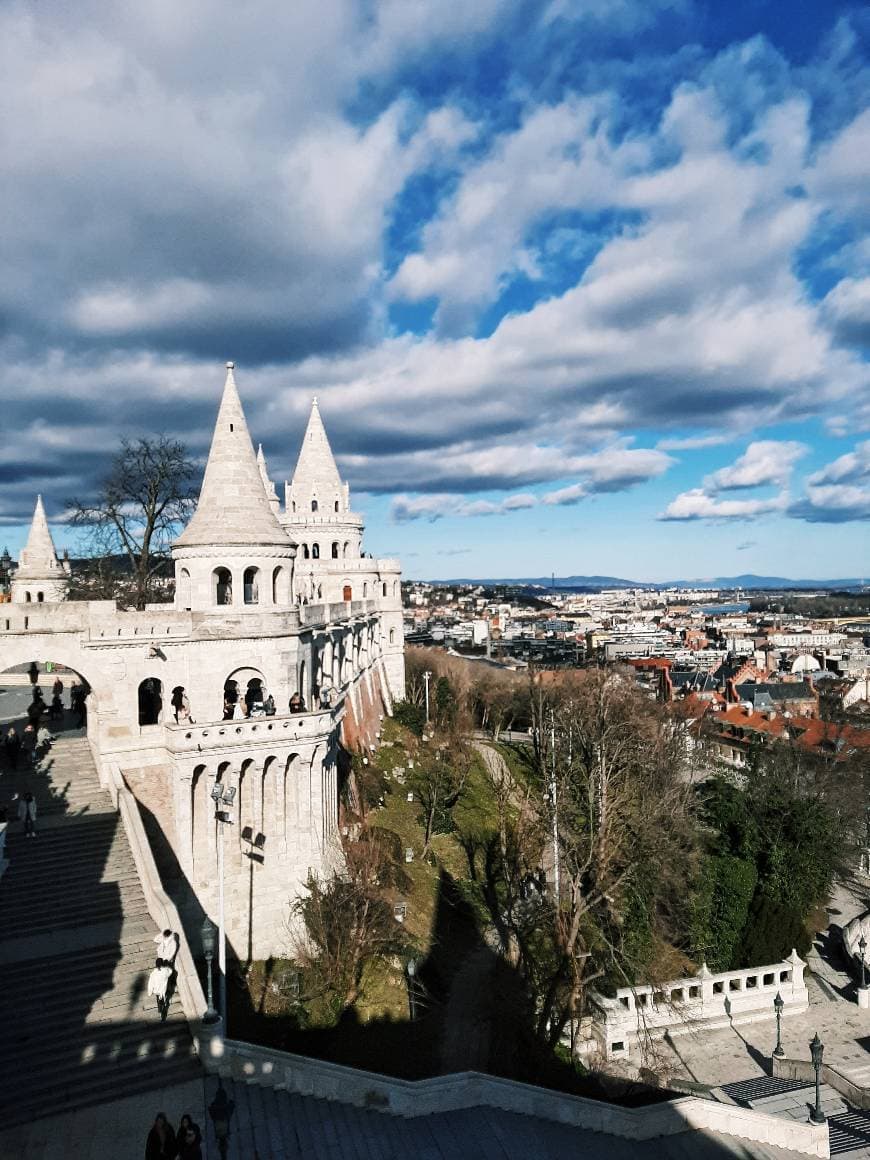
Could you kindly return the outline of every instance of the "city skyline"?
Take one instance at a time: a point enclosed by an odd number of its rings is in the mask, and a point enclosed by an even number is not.
[[[0,537],[17,554],[41,491],[58,545],[76,547],[62,520],[64,500],[92,486],[124,435],[169,433],[205,457],[225,359],[235,359],[254,441],[261,441],[278,488],[294,463],[313,395],[375,555],[398,554],[407,577],[605,574],[652,581],[748,573],[822,578],[870,573],[870,370],[870,288],[866,196],[870,167],[870,16],[853,5],[806,6],[798,17],[775,4],[599,3],[353,4],[277,5],[260,0],[240,15],[203,8],[62,6],[7,5],[0,19],[8,62],[2,78],[7,117],[3,386],[7,436],[1,460]]]

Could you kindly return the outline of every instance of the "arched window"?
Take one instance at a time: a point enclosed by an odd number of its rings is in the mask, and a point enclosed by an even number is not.
[[[395,629],[391,628],[389,631],[389,643],[394,645],[395,641]]]
[[[342,554],[345,558],[348,555],[349,543],[345,542],[343,546],[343,550]]]
[[[40,591],[38,592],[37,593],[37,602],[42,603],[40,602],[44,602],[44,593]]]
[[[259,569],[254,567],[250,567],[245,570],[243,578],[244,602],[247,606],[259,603]]]
[[[320,551],[318,543],[313,543],[311,549],[311,559],[320,559]]]
[[[230,571],[225,568],[218,568],[213,572],[215,601],[216,605],[231,605],[233,602],[232,585],[232,576]]]
[[[180,568],[178,576],[177,604],[184,609],[189,609],[191,602],[191,595],[190,572],[185,568]]]
[[[363,586],[363,599],[367,598],[368,594],[368,583],[364,581]]]
[[[331,559],[339,559],[339,542],[333,542],[331,546]]]
[[[148,678],[140,683],[138,690],[138,718],[140,727],[159,724],[162,713],[162,684],[158,678]]]
[[[310,556],[309,548],[307,543],[302,545],[303,553],[303,558],[308,559]]]
[[[318,600],[322,600],[323,594],[323,590],[322,585],[318,584],[316,594]]]
[[[387,584],[385,581],[382,586],[382,594],[385,598],[387,595]]]
[[[352,601],[352,586],[346,583],[343,587],[343,600],[347,602]]]
[[[318,499],[312,499],[311,504],[311,511],[316,513],[318,510]]]
[[[30,592],[26,590],[25,595],[25,603],[26,601],[28,603],[32,601],[32,597]]]
[[[272,582],[272,602],[274,606],[285,602],[285,595],[283,591],[282,580],[283,570],[280,566],[273,569]]]
[[[393,595],[394,597],[398,595],[399,583],[396,579],[393,582]]]
[[[337,514],[339,511],[339,502],[336,500],[334,503],[334,510]]]

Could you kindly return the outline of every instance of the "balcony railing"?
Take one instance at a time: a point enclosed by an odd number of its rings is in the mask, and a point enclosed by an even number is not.
[[[255,717],[199,724],[170,724],[165,726],[167,749],[176,754],[191,753],[236,746],[241,747],[263,742],[269,743],[316,741],[329,737],[344,716],[343,702],[331,708],[314,712]]]

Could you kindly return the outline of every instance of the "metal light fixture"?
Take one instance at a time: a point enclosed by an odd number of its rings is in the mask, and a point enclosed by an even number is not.
[[[824,1048],[817,1031],[810,1045],[811,1059],[815,1074],[815,1105],[810,1114],[811,1123],[821,1124],[827,1121],[821,1107],[820,1078]]]
[[[209,1113],[212,1119],[215,1136],[222,1160],[226,1159],[230,1130],[230,1121],[235,1107],[234,1102],[228,1098],[222,1083],[219,1080],[219,1085],[213,1101],[209,1107]]]
[[[417,963],[412,957],[406,962],[407,985],[408,989],[409,1009],[410,1020],[415,1021],[417,1016],[416,973]]]
[[[862,929],[862,933],[858,943],[861,961],[861,988],[866,989],[866,965],[865,954],[867,946],[867,942]]]
[[[773,1001],[775,1011],[777,1028],[777,1038],[776,1045],[772,1054],[778,1058],[784,1057],[785,1053],[781,1040],[781,1021],[782,1013],[785,1005],[779,990]]]
[[[212,1024],[218,1021],[220,1017],[214,1006],[213,997],[213,977],[212,966],[216,945],[217,929],[206,915],[201,928],[201,938],[204,956],[207,964],[207,1008],[203,1018],[203,1023]]]

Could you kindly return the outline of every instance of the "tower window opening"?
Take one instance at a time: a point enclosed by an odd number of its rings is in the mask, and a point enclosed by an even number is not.
[[[336,500],[334,503],[334,510],[337,514],[339,510],[339,502]]]
[[[387,595],[387,584],[385,581],[382,586],[382,594],[385,598]]]
[[[29,603],[33,600],[31,594],[28,590],[25,594],[25,602]]]
[[[312,499],[311,504],[311,512],[318,512],[318,503],[317,499]]]
[[[156,678],[148,678],[140,683],[138,690],[138,714],[140,727],[159,724],[162,713],[162,685],[160,680]]]
[[[259,570],[254,567],[250,567],[245,570],[243,579],[244,595],[244,603],[250,605],[259,603],[258,574]]]
[[[318,543],[313,543],[311,549],[311,559],[320,559],[320,551]]]
[[[215,591],[215,603],[218,605],[231,605],[233,601],[232,588],[232,576],[229,570],[225,568],[219,568],[214,571]]]
[[[230,422],[229,427],[230,432],[233,432],[234,430],[234,424]]]
[[[339,542],[333,542],[331,548],[331,559],[339,559]]]
[[[40,591],[41,592],[37,592],[37,602],[41,603],[44,602],[44,593]]]
[[[303,553],[303,558],[307,559],[310,558],[310,553],[308,543],[302,545]]]

